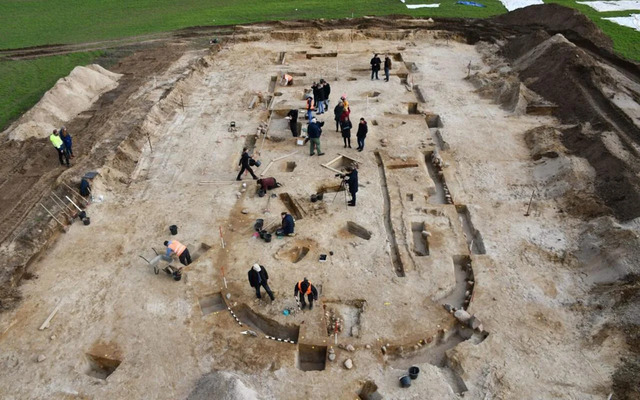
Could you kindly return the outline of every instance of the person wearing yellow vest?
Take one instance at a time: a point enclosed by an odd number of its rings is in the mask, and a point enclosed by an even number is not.
[[[54,147],[58,153],[60,164],[64,165],[63,159],[66,160],[66,166],[70,168],[69,157],[65,149],[63,141],[60,137],[57,129],[54,129],[52,134],[48,137]]]
[[[318,293],[316,288],[310,283],[306,277],[301,281],[300,281],[295,285],[294,290],[294,296],[299,295],[301,305],[301,309],[306,309],[306,304],[304,296],[306,295],[309,302],[309,309],[311,310],[313,307],[313,301],[318,299]]]
[[[167,248],[166,256],[170,258],[173,252],[178,256],[179,260],[183,265],[187,266],[192,262],[189,251],[185,245],[176,240],[169,241],[165,241],[164,244]]]

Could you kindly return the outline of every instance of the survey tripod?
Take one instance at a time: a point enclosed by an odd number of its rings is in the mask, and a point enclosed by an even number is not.
[[[336,174],[335,177],[339,177],[341,178],[341,182],[339,187],[332,201],[332,203],[335,201],[341,191],[343,191],[344,194],[345,208],[348,208],[347,184],[347,179],[346,175],[342,174]]]

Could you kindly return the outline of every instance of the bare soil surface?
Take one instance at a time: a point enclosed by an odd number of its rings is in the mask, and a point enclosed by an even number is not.
[[[11,141],[0,153],[6,158],[1,251],[3,275],[0,322],[0,398],[208,398],[214,392],[227,399],[350,399],[373,391],[392,399],[527,398],[633,399],[638,397],[638,266],[640,262],[637,131],[640,113],[637,65],[614,57],[600,33],[577,16],[553,5],[539,8],[544,18],[522,10],[493,21],[421,20],[398,18],[274,23],[235,27],[219,47],[195,48],[187,39],[205,36],[207,28],[187,30],[123,60],[113,71],[124,74],[116,88],[69,124],[79,156],[69,172],[57,167],[57,156],[45,140]],[[330,110],[317,118],[325,122],[322,138],[323,156],[312,156],[291,137],[285,115],[292,108],[299,108],[303,128],[304,90],[322,77],[332,85]],[[37,205],[52,191],[73,196],[62,183],[74,184],[88,170],[95,170],[89,226],[75,220],[64,235]],[[170,237],[168,226],[178,225],[177,239],[188,245],[194,259],[178,283],[146,264]],[[362,116],[370,125],[364,151],[357,153],[354,128],[351,148],[344,148],[333,121],[333,108],[342,93],[349,99],[354,126]],[[259,198],[253,180],[235,181],[240,151],[246,145],[263,163],[255,172],[276,177],[283,186]],[[283,210],[297,214],[296,236],[263,241],[255,236],[253,226],[258,217],[273,231]],[[355,160],[359,167],[358,207],[347,207],[334,173]],[[275,300],[256,299],[246,273],[256,261],[268,269]],[[321,292],[313,310],[299,311],[292,295],[294,283],[307,276]],[[373,51],[393,57],[390,82],[371,80],[368,63]],[[410,388],[400,389],[398,380],[413,365],[422,370]],[[285,88],[276,84],[282,72],[294,75],[294,84]],[[57,312],[44,331],[37,330],[57,306]],[[312,203],[310,195],[324,191],[323,199]]]

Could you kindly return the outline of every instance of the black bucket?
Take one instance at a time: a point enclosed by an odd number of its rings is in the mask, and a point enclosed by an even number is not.
[[[319,199],[317,199],[317,195],[316,194],[312,194],[310,200],[313,204],[314,203]]]
[[[270,233],[265,233],[263,237],[264,241],[267,243],[271,242],[272,236],[272,234]]]
[[[80,211],[78,215],[81,220],[84,220],[87,216],[86,211],[82,210],[84,211]]]
[[[405,375],[400,378],[399,377],[400,386],[403,388],[407,388],[411,386],[411,378],[407,375]]]
[[[415,380],[417,378],[420,371],[419,367],[413,366],[409,368],[409,377],[413,380]]]
[[[89,225],[90,223],[90,219],[91,218],[87,217],[82,220],[84,224],[85,225]]]
[[[262,229],[264,222],[264,220],[262,219],[256,219],[256,221],[254,225],[254,228],[256,232],[260,232]]]
[[[172,235],[176,235],[178,232],[178,227],[175,225],[171,225],[169,228]]]
[[[317,200],[319,201],[323,200],[324,193],[317,193],[316,196]]]

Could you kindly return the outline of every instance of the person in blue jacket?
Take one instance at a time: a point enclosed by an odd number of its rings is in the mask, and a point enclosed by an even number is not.
[[[74,158],[73,152],[72,149],[72,138],[65,127],[63,125],[60,130],[60,134],[62,141],[63,141],[65,150],[69,158]]]

